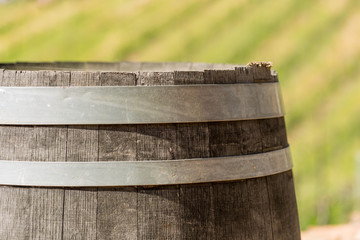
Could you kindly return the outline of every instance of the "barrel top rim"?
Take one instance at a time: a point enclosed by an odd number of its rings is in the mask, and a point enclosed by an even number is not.
[[[159,72],[200,72],[216,70],[217,71],[233,71],[237,68],[250,68],[255,66],[250,65],[226,64],[217,63],[189,62],[135,62],[126,61],[122,62],[16,62],[0,63],[0,69],[22,71],[46,71],[83,72]]]

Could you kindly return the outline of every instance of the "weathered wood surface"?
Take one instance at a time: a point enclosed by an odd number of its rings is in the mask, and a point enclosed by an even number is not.
[[[65,189],[64,200],[63,230],[63,239],[83,239],[96,240],[96,226],[97,204],[97,188],[77,189]],[[98,126],[68,126],[67,139],[66,161],[71,162],[77,162],[98,161],[98,145],[99,141],[98,136]],[[90,86],[98,85],[100,82],[99,77],[99,73],[94,73],[72,72],[71,77],[70,86],[81,86],[85,85]]]
[[[97,239],[137,239],[137,224],[138,220],[137,213],[137,189],[134,187],[126,187],[128,188],[98,189],[98,198],[97,235]],[[136,153],[137,125],[111,125],[109,126],[100,126],[99,133],[99,161],[136,161]],[[136,86],[136,75],[132,73],[123,73],[109,72],[100,74],[101,86]]]
[[[0,239],[61,239],[62,235],[64,189],[38,188],[17,188],[0,186]],[[62,127],[53,126],[49,127],[23,126],[0,126],[0,159],[14,160],[39,161],[48,161],[50,158],[53,161],[66,161],[66,155],[67,127]],[[0,79],[1,86],[68,86],[70,78],[70,72],[41,71],[37,72],[16,71],[10,70],[4,72],[2,80]]]
[[[14,187],[0,186],[0,239],[257,239],[300,239],[299,227],[292,173],[289,171],[268,177],[229,182],[169,186],[113,188],[63,189]],[[0,126],[0,159],[11,160],[50,161],[139,161],[158,159],[167,160],[189,158],[226,156],[266,152],[287,146],[286,132],[283,118],[257,120],[205,123],[134,125],[82,126]],[[266,67],[238,67],[232,71],[230,66],[177,64],[178,71],[158,72],[146,72],[147,69],[171,69],[172,64],[160,63],[126,63],[97,63],[73,64],[55,63],[57,68],[78,68],[77,71],[38,71],[0,70],[0,82],[2,86],[112,86],[206,84],[273,81],[277,79]],[[92,71],[78,71],[89,67],[107,72]],[[202,70],[220,67],[221,70]],[[27,64],[26,68],[31,68],[31,64]]]

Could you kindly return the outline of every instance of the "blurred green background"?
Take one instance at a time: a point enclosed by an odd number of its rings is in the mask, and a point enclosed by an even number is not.
[[[358,209],[360,190],[360,159],[356,162],[356,154],[360,148],[360,0],[306,0],[300,1],[278,0],[271,1],[255,0],[251,1],[239,0],[229,1],[185,0],[181,1],[167,0],[76,0],[31,1],[17,0],[0,0],[0,62],[29,61],[184,61],[245,64],[251,61],[272,61],[275,69],[279,74],[287,114],[286,118],[288,133],[295,165],[295,181],[302,230],[312,225],[346,222],[350,213]]]

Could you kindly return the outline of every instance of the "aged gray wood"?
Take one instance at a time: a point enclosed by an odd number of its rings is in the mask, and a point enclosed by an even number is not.
[[[205,83],[208,84],[231,84],[236,83],[238,82],[236,76],[235,71],[233,70],[205,70],[204,73],[205,79]]]
[[[191,184],[187,185],[180,185],[180,205],[181,227],[181,239],[214,239],[215,234],[214,229],[213,193],[212,184]],[[210,156],[209,151],[209,140],[208,123],[199,123],[197,124],[177,124],[177,150],[174,154],[175,158],[179,159],[192,158],[205,158]],[[175,72],[174,79],[174,85],[197,84],[204,84],[204,75],[202,72],[190,71],[184,72]]]
[[[214,232],[216,233],[214,239],[246,239],[247,227],[248,221],[251,220],[247,215],[248,211],[247,205],[246,182],[219,183],[212,184],[213,191],[214,221]],[[241,131],[241,121],[236,121],[234,122],[221,122],[209,123],[209,149],[211,157],[239,155],[241,154]],[[233,83],[236,81],[235,76],[235,71],[218,71],[210,70],[205,72],[205,83]]]
[[[213,187],[214,188],[215,224],[216,239],[272,239],[271,227],[271,223],[268,218],[270,212],[268,206],[268,196],[266,186],[266,180],[263,178],[259,178],[229,183],[215,183]],[[262,152],[262,137],[258,120],[240,121],[221,123],[209,123],[210,141],[210,156],[226,156],[258,153]],[[221,75],[217,77],[217,83],[253,82],[254,80],[256,69],[252,68],[238,68],[236,72],[231,72],[229,77],[218,71],[210,71],[209,81],[213,81],[214,76]]]
[[[253,80],[255,82],[270,82],[274,80],[273,76],[272,78],[271,65],[273,65],[269,62],[252,62],[247,65],[248,66],[249,66],[251,72],[252,70]],[[276,77],[275,80],[277,80]]]
[[[50,189],[32,188],[32,204],[30,205],[33,213],[30,222],[30,239],[61,239],[61,234],[63,218],[63,212],[64,190],[60,189]],[[32,133],[34,138],[33,141],[38,146],[34,146],[34,151],[39,153],[33,155],[33,160],[48,161],[54,157],[54,161],[66,161],[66,155],[65,151],[66,145],[66,134],[67,128],[62,126],[57,127],[34,127],[34,131],[38,131],[36,134]],[[70,72],[40,71],[39,70],[37,78],[33,77],[31,80],[31,85],[44,86],[68,86],[70,79]]]
[[[250,214],[253,201],[248,191],[255,187],[254,191],[260,190],[249,181],[241,181],[230,183],[215,183],[213,187],[214,189],[214,206],[215,224],[216,239],[256,239],[254,235],[260,234],[265,235],[263,239],[272,239],[266,234],[267,228],[258,223],[258,218],[253,219]],[[260,136],[256,132],[256,127],[251,126],[256,123],[256,120],[243,127],[243,122],[238,121],[234,122],[216,123],[209,123],[210,141],[210,154],[212,157],[219,156],[227,156],[244,154],[246,149],[244,149],[243,144],[244,139],[241,137],[248,127],[252,128],[252,132],[248,132],[248,140],[253,141],[247,145],[252,145],[261,140],[256,138]],[[258,207],[258,211],[264,212],[268,206],[262,201]],[[257,149],[255,144],[253,152],[261,152],[261,144]],[[262,214],[260,218],[266,218],[267,214]]]
[[[266,180],[259,177],[256,181],[252,179],[230,183],[214,183],[214,194],[215,218],[215,232],[218,234],[215,239],[272,239],[271,234],[271,230],[269,218],[268,199],[266,188]],[[257,144],[261,139],[261,135],[258,134],[257,120],[253,120],[244,124],[241,122],[233,122],[213,124],[209,123],[210,141],[210,148],[211,156],[227,155],[250,154],[249,150],[254,150],[252,153],[261,152],[261,145]],[[247,145],[256,145],[250,149],[243,146],[243,140]],[[257,195],[258,191],[261,198]],[[256,218],[252,217],[256,214]],[[247,137],[240,137],[245,135]]]
[[[271,229],[271,220],[269,219],[270,211],[268,207],[269,203],[266,181],[264,178],[248,179],[247,182],[247,193],[249,198],[248,203],[247,202],[249,218],[253,220],[249,222],[248,238],[256,240],[257,239],[271,239],[272,234]],[[258,153],[262,151],[262,137],[260,129],[260,120],[255,120],[253,121],[243,121],[241,127],[242,135],[241,133],[242,150],[242,154],[253,154]],[[259,229],[255,231],[254,229]]]
[[[97,217],[97,239],[109,240],[114,239],[137,239],[137,189],[134,187],[126,187],[121,188],[98,188],[98,194]],[[136,125],[110,125],[108,126],[100,126],[99,131],[99,161],[136,161]],[[100,76],[100,86],[135,86],[136,82],[136,77],[134,73],[103,72]]]
[[[267,182],[269,194],[270,202],[271,215],[273,236],[274,239],[285,240],[289,239],[300,240],[300,232],[298,214],[295,196],[294,185],[292,171],[287,172],[267,177]]]
[[[218,234],[216,239],[272,239],[271,232],[271,222],[269,221],[268,196],[266,186],[266,181],[263,177],[244,181],[229,183],[218,183],[214,184],[214,206],[222,206],[215,209],[215,230]],[[221,123],[215,124],[209,123],[210,139],[210,149],[212,156],[223,155],[233,155],[258,153],[262,151],[261,138],[259,131],[259,124],[257,120],[250,121]]]
[[[180,239],[180,225],[179,202],[179,186],[170,186],[168,187],[156,187],[152,188],[138,187],[138,239]],[[137,125],[137,160],[170,160],[175,158],[173,153],[177,151],[176,144],[176,124],[157,124],[147,125]],[[170,85],[174,84],[174,73],[150,72],[140,72],[138,78],[137,85]]]
[[[194,71],[175,71],[174,74],[174,84],[177,85],[203,84],[204,82],[204,72]]]
[[[0,226],[0,239],[24,239],[29,237],[31,213],[30,207],[31,199],[31,190],[24,188],[16,188],[4,186],[0,186],[0,219],[1,217]],[[23,132],[28,131],[28,132],[32,131],[32,127],[23,128],[13,127],[12,128],[1,126],[0,129],[0,143],[2,147],[0,154],[2,159],[11,159],[18,158],[19,156],[18,146],[22,147],[28,144],[25,138]],[[23,152],[22,160],[31,160],[31,149],[25,148]]]
[[[296,203],[292,171],[286,172],[266,177],[270,201],[269,204],[271,212],[271,220],[272,224],[273,238],[281,240],[290,239],[300,239],[299,221]],[[261,129],[263,137],[263,143],[264,151],[280,148],[280,146],[288,145],[286,135],[284,119],[282,118],[278,118],[267,121],[262,120]]]
[[[0,239],[61,239],[62,229],[63,205],[63,196],[64,191],[61,189],[1,187],[0,192],[1,199],[0,208],[1,219],[7,219],[0,222]],[[1,147],[0,151],[1,159],[15,160],[40,161],[45,161],[49,158],[55,161],[65,161],[66,155],[66,127],[46,127],[0,126],[1,143]],[[9,71],[5,70],[1,86],[67,86],[69,83],[69,72],[40,71],[38,72],[16,71]]]
[[[243,66],[244,67],[237,67],[235,68],[236,80],[237,78],[239,82],[248,83],[254,82],[253,81],[253,77],[254,77],[252,72],[252,68],[247,67]]]
[[[96,225],[97,203],[97,188],[91,188],[89,189],[65,189],[64,209],[63,238],[66,239],[96,239]],[[66,161],[71,162],[91,162],[98,161],[98,145],[99,141],[98,136],[98,126],[69,126],[67,136],[67,157]],[[70,86],[94,86],[99,85],[100,81],[99,77],[99,73],[81,72],[72,72],[71,77]]]

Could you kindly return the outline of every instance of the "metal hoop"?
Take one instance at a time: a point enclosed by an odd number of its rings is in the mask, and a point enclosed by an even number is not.
[[[258,154],[224,157],[196,159],[189,159],[158,161],[137,161],[103,162],[39,162],[17,161],[0,161],[0,185],[34,186],[53,187],[99,187],[122,186],[159,185],[185,184],[236,180],[260,177],[271,175],[292,169],[292,163],[289,148],[284,149]]]
[[[230,84],[166,86],[96,87],[0,87],[0,124],[13,125],[56,125],[101,124],[137,124],[199,122],[226,121],[270,118],[283,116],[279,83],[254,84]]]

